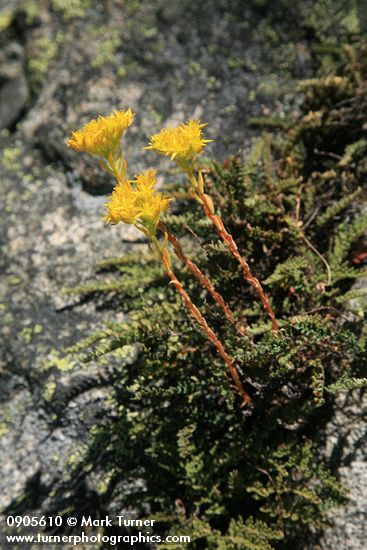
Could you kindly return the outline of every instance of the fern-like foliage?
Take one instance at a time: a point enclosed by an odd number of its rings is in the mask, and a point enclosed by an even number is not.
[[[266,134],[259,138],[246,160],[233,155],[221,163],[201,163],[206,185],[239,248],[267,290],[281,328],[279,336],[275,337],[255,294],[244,280],[240,269],[201,214],[201,210],[178,188],[182,203],[164,220],[211,279],[233,311],[238,324],[248,329],[248,338],[241,337],[208,295],[179,262],[175,265],[185,286],[234,359],[241,378],[255,405],[252,410],[242,410],[222,362],[188,316],[151,255],[134,253],[120,258],[106,259],[99,263],[96,280],[69,291],[127,313],[124,322],[109,323],[65,352],[83,363],[114,364],[110,410],[93,431],[93,440],[83,459],[83,472],[101,468],[108,481],[108,490],[99,496],[101,509],[113,498],[116,508],[132,507],[159,519],[161,533],[189,533],[193,550],[265,550],[284,548],[292,530],[300,539],[310,527],[319,528],[327,510],[344,502],[345,492],[317,456],[318,437],[333,402],[333,393],[365,386],[367,378],[359,377],[367,358],[363,317],[352,323],[344,314],[344,302],[365,295],[365,289],[352,289],[354,279],[366,276],[364,236],[367,230],[367,218],[364,209],[367,170],[362,158],[365,146],[366,96],[366,45],[355,46],[354,57],[342,47],[333,53],[335,73],[301,83],[304,97],[299,118],[274,135]],[[134,345],[136,356],[129,366],[123,351]]]
[[[344,391],[350,390],[367,386],[367,378],[360,378],[350,377],[346,372],[334,383],[329,385],[326,389],[329,393],[335,394],[339,392]]]

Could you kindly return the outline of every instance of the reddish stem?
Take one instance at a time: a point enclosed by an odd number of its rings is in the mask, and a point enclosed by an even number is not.
[[[246,336],[246,330],[236,326],[236,321],[233,313],[219,292],[217,292],[210,281],[195,263],[190,260],[184,253],[178,239],[171,233],[168,230],[164,223],[160,221],[159,228],[163,233],[167,235],[169,241],[173,247],[176,255],[198,279],[208,291],[219,306],[221,307],[229,322],[236,327],[237,331],[243,336]]]
[[[245,260],[240,254],[236,244],[232,236],[225,228],[220,216],[214,214],[212,202],[209,196],[207,195],[197,187],[195,191],[201,201],[205,215],[211,220],[218,234],[225,243],[232,254],[236,258],[243,270],[245,278],[256,290],[264,308],[271,320],[272,325],[272,329],[275,334],[279,334],[279,326],[267,296],[264,291],[258,279],[253,276],[249,266]]]
[[[158,242],[155,242],[156,248],[165,270],[169,277],[172,283],[181,295],[186,306],[207,337],[215,346],[220,356],[228,367],[231,376],[237,390],[243,400],[243,405],[248,405],[252,403],[252,399],[245,390],[240,379],[232,358],[227,353],[218,337],[208,325],[205,319],[192,301],[187,293],[183,288],[172,269],[168,251],[159,246]]]

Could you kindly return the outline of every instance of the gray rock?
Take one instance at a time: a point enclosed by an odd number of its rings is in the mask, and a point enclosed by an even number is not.
[[[365,390],[355,390],[352,392],[339,394],[336,401],[335,414],[326,427],[326,447],[320,451],[325,461],[333,467],[340,481],[349,490],[349,497],[346,505],[332,511],[329,517],[329,526],[324,531],[317,545],[313,544],[308,549],[333,550],[365,550],[367,537],[367,466],[366,462],[367,448],[367,431],[366,426],[367,404],[367,394]]]
[[[18,44],[12,41],[4,50],[0,52],[0,129],[10,128],[19,120],[27,105],[29,98],[29,89],[24,67],[24,49]]]

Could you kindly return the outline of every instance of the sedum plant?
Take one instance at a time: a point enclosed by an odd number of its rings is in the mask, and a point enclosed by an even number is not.
[[[107,117],[101,117],[88,123],[81,129],[73,133],[67,144],[78,152],[85,152],[100,158],[100,165],[116,178],[117,183],[106,206],[107,213],[104,217],[107,223],[116,224],[120,222],[133,225],[149,239],[149,247],[155,256],[161,263],[171,282],[180,294],[188,310],[203,332],[216,348],[220,356],[228,368],[236,389],[242,398],[244,406],[251,403],[251,399],[243,386],[233,361],[224,348],[220,339],[208,325],[206,320],[183,287],[173,270],[171,258],[167,243],[172,243],[175,251],[222,308],[227,318],[234,323],[234,316],[219,293],[215,291],[211,282],[192,261],[188,261],[178,240],[168,230],[161,217],[169,206],[170,198],[155,190],[156,178],[156,170],[149,170],[137,175],[134,180],[128,180],[126,174],[127,162],[120,147],[120,140],[125,130],[131,125],[134,116],[130,108],[126,112],[116,111]],[[152,145],[146,148],[153,148],[170,155],[189,176],[192,194],[204,207],[204,211],[217,227],[221,226],[220,236],[224,235],[224,226],[219,217],[214,215],[214,208],[209,196],[204,194],[204,184],[201,172],[197,183],[193,171],[193,162],[210,140],[205,140],[201,130],[204,125],[197,121],[191,120],[186,124],[174,129],[165,129],[157,136],[152,137]],[[240,261],[245,262],[238,253],[233,237],[229,236],[230,249]],[[261,300],[267,300],[257,280],[252,278],[260,290]],[[161,242],[157,235],[158,228],[163,235]],[[210,201],[211,207],[210,213],[207,208]]]

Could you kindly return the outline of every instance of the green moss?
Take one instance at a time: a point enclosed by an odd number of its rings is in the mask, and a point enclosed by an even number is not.
[[[45,400],[50,402],[52,399],[56,390],[57,386],[56,382],[53,380],[48,380],[44,387],[44,392],[43,392]]]
[[[78,466],[82,463],[85,453],[86,449],[84,445],[80,444],[75,444],[74,449],[76,448],[76,450],[69,455],[67,459],[67,464],[70,468],[74,468]]]
[[[34,22],[39,13],[40,9],[39,0],[20,0],[19,7],[20,5],[21,10],[25,13],[26,19],[26,24],[31,26]]]
[[[92,0],[52,0],[52,5],[55,12],[60,14],[65,22],[69,22],[77,18],[82,18],[86,16],[87,10],[92,6]]]
[[[21,338],[27,343],[30,343],[35,335],[42,333],[43,329],[42,325],[38,324],[35,325],[31,327],[24,327],[20,333]]]
[[[19,160],[21,153],[21,149],[17,147],[8,147],[3,149],[1,161],[5,169],[13,172],[17,172],[20,168],[20,164]]]
[[[39,92],[43,79],[48,71],[52,62],[56,55],[59,47],[63,39],[62,33],[59,31],[55,38],[51,39],[47,37],[39,37],[31,44],[30,51],[30,56],[27,63],[27,70],[31,86],[33,93]]]
[[[22,281],[21,278],[16,275],[12,274],[7,276],[7,281],[10,286],[15,286],[19,285]]]
[[[13,19],[13,15],[12,11],[7,9],[3,9],[0,13],[0,33],[1,33],[9,27],[12,23]]]
[[[91,33],[91,37],[96,43],[96,53],[91,62],[92,67],[96,68],[100,68],[108,64],[113,64],[115,59],[115,55],[120,45],[120,34],[118,29],[101,27],[103,28],[96,29]]]
[[[126,77],[128,72],[126,67],[122,66],[117,69],[117,76],[122,79]]]
[[[21,194],[21,198],[22,202],[27,202],[31,199],[32,195],[31,191],[26,191]]]
[[[21,332],[20,331],[20,336],[26,343],[30,343],[32,338],[33,332],[31,328],[23,328]]]
[[[104,478],[99,480],[96,488],[99,495],[103,495],[103,494],[107,493],[108,490],[110,485],[111,479],[113,476],[113,472],[110,472],[108,476]]]
[[[188,73],[193,77],[201,74],[202,72],[202,68],[199,62],[195,61],[191,61],[189,64],[188,69]]]
[[[9,427],[4,422],[0,422],[0,438],[4,437],[8,432],[9,434]]]

